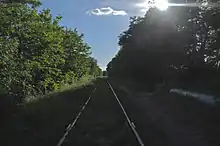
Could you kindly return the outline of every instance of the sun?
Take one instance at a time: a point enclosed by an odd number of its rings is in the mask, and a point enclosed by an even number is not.
[[[145,1],[146,2],[136,4],[136,5],[145,9],[142,10],[147,9],[149,8],[152,7],[159,9],[160,11],[164,11],[168,9],[169,5],[168,0],[149,0]]]
[[[155,0],[155,3],[153,5],[158,9],[162,11],[164,11],[168,9],[169,5],[169,4],[167,0]]]

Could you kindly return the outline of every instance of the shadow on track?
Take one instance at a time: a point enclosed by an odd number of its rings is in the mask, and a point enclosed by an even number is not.
[[[58,143],[60,138],[63,134],[66,127],[75,117],[80,108],[84,103],[90,95],[95,87],[94,83],[79,88],[53,94],[32,103],[28,104],[17,111],[10,119],[6,121],[4,125],[2,125],[1,132],[1,140],[0,138],[1,145],[10,146],[53,146]]]

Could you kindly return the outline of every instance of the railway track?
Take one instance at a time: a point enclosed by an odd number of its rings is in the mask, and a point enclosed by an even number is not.
[[[20,110],[15,116],[11,117],[11,121],[4,125],[4,129],[1,129],[2,135],[0,140],[2,145],[31,146],[74,146],[72,145],[81,146],[137,146],[141,145],[156,146],[200,146],[204,145],[219,146],[219,141],[218,136],[219,130],[219,110],[213,108],[205,107],[199,103],[185,99],[178,98],[163,91],[154,96],[147,96],[144,98],[140,98],[131,92],[127,92],[123,87],[123,83],[117,82],[111,79],[111,85],[104,79],[98,79],[91,84],[75,90],[71,90],[58,94],[52,96],[31,104]]]
[[[79,111],[72,122],[67,127],[63,135],[58,142],[57,146],[80,145],[137,145],[144,146],[140,136],[136,130],[134,123],[130,120],[129,116],[125,110],[123,106],[115,92],[110,83],[107,81],[101,80],[103,81],[99,81],[98,85],[93,91]]]
[[[25,106],[18,111],[9,121],[2,126],[0,139],[1,145],[10,146],[56,146],[74,146],[72,145],[81,146],[113,146],[136,146],[140,145],[157,146],[208,146],[219,146],[219,108],[215,108],[204,105],[196,101],[185,98],[177,97],[164,91],[161,91],[154,95],[140,98],[133,92],[127,92],[129,88],[125,86],[123,82],[116,81],[110,78],[111,85],[104,79],[98,79],[91,84],[78,89],[70,90],[49,96],[43,99]]]

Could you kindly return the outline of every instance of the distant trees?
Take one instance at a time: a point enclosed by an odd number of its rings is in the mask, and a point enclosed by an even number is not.
[[[154,8],[151,8],[144,17],[132,17],[130,20],[130,24],[128,30],[122,33],[119,37],[119,44],[121,48],[118,53],[107,66],[108,75],[115,77],[125,77],[143,81],[143,80],[154,83],[170,77],[186,75],[189,80],[192,80],[210,78],[214,77],[219,78],[218,70],[220,63],[219,57],[220,53],[220,11],[219,7],[214,7],[208,5],[204,5],[200,7],[171,7],[166,11],[160,11]]]
[[[15,99],[16,103],[21,102],[24,98],[41,94],[58,89],[61,86],[65,84],[71,84],[75,81],[79,80],[83,77],[89,75],[96,76],[101,75],[101,70],[98,66],[96,60],[90,57],[91,49],[83,40],[83,35],[74,30],[60,26],[59,23],[62,17],[58,15],[54,20],[52,17],[48,8],[39,12],[38,7],[40,5],[40,1],[36,0],[12,0],[8,1],[0,1],[0,77],[0,91],[1,97],[9,96]]]

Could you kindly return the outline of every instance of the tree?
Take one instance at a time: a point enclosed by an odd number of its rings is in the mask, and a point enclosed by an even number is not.
[[[157,10],[152,8],[147,13],[143,18],[137,17],[131,18],[131,22],[129,26],[129,29],[121,34],[119,40],[119,44],[121,47],[121,49],[117,55],[108,66],[109,75],[114,74],[129,76],[141,80],[145,79],[149,81],[150,80],[155,80],[158,78],[164,77],[167,71],[168,66],[174,66],[179,67],[183,63],[185,55],[183,49],[184,45],[182,39],[181,33],[177,31],[176,27],[173,23],[174,20],[170,17],[165,17],[166,13],[163,13]]]
[[[128,30],[122,33],[119,37],[119,44],[121,49],[108,65],[107,71],[110,76],[132,78],[138,80],[150,82],[157,82],[163,78],[167,79],[171,77],[177,76],[187,75],[188,80],[195,81],[200,81],[206,78],[209,79],[218,76],[216,71],[218,70],[220,64],[219,57],[219,52],[220,42],[219,38],[220,32],[219,8],[211,5],[204,5],[204,4],[198,7],[171,7],[165,12],[161,12],[153,8],[148,11],[144,17],[132,17],[130,23]],[[178,1],[174,1],[174,3],[178,3]]]
[[[76,29],[74,30],[60,26],[59,22],[62,18],[60,15],[53,19],[49,9],[45,9],[41,11],[37,10],[40,3],[38,0],[24,0],[20,1],[12,0],[10,1],[1,1],[0,10],[0,20],[1,18],[0,27],[1,25],[0,34],[0,80],[0,93],[14,98],[16,103],[22,102],[25,98],[34,97],[40,94],[46,94],[46,93],[60,88],[64,84],[70,84],[77,80],[80,80],[83,76],[90,75],[97,76],[100,70],[96,62],[90,56],[91,47],[83,41],[83,34],[78,33]]]

